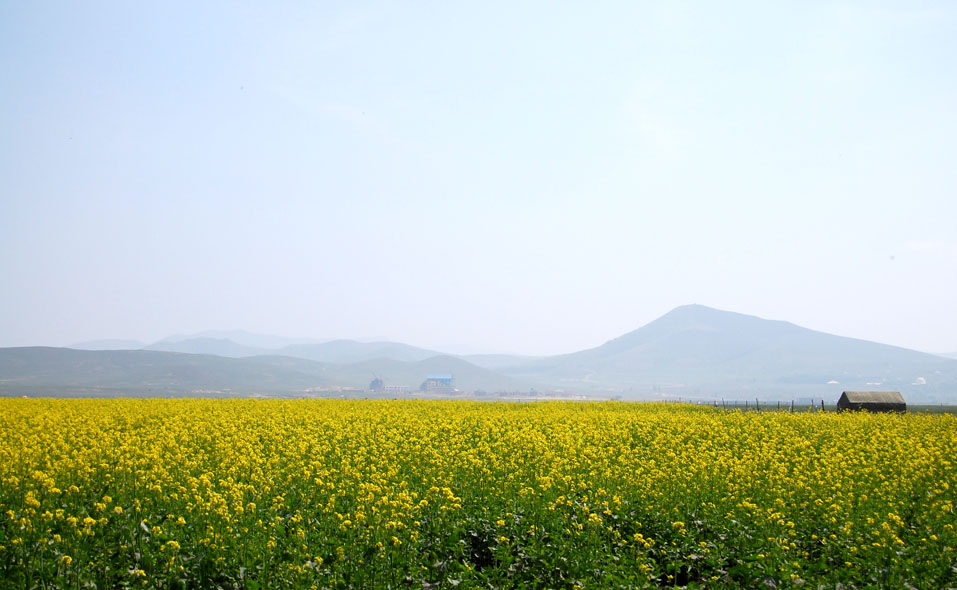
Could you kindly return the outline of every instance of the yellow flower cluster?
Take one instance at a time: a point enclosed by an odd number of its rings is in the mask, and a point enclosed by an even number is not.
[[[50,576],[105,587],[150,587],[240,584],[324,588],[397,586],[401,583],[508,586],[534,579],[529,587],[603,587],[611,574],[624,585],[697,584],[702,587],[800,581],[893,586],[946,575],[955,560],[957,416],[909,415],[745,413],[690,406],[616,403],[552,403],[530,404],[411,401],[247,400],[18,400],[0,400],[0,564],[0,577],[27,586]],[[867,579],[867,564],[880,564],[881,579]]]

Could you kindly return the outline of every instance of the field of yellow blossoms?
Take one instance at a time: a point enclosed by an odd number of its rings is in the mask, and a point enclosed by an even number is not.
[[[957,588],[957,514],[957,416],[744,412],[692,406],[619,403],[548,403],[526,404],[422,401],[234,400],[80,400],[0,399],[0,588],[415,588],[841,588]]]

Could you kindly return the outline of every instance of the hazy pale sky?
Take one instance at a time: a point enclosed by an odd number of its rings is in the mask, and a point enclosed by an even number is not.
[[[170,334],[234,328],[286,336],[380,338],[461,352],[559,353],[590,347],[639,327],[679,305],[693,303],[793,322],[810,328],[928,351],[957,350],[957,2],[863,0],[846,2],[307,2],[297,3],[173,2],[2,2],[0,14],[0,346],[61,345],[101,338],[159,339]]]

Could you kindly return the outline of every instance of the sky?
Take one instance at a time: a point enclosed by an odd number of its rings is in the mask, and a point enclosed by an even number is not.
[[[949,1],[812,1],[802,2],[185,2],[2,2],[0,14],[0,346],[67,345],[93,339],[122,338],[152,342],[173,334],[232,329],[296,337],[386,339],[453,352],[563,353],[593,347],[690,303],[791,322],[812,329],[932,352],[957,352],[957,4]]]

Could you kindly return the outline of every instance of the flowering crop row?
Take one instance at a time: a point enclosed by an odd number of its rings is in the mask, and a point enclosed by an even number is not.
[[[509,404],[407,401],[149,400],[5,400],[0,402],[0,588],[597,588],[838,586],[940,588],[957,585],[956,481],[957,416],[931,415],[741,413],[694,406],[615,403]]]

